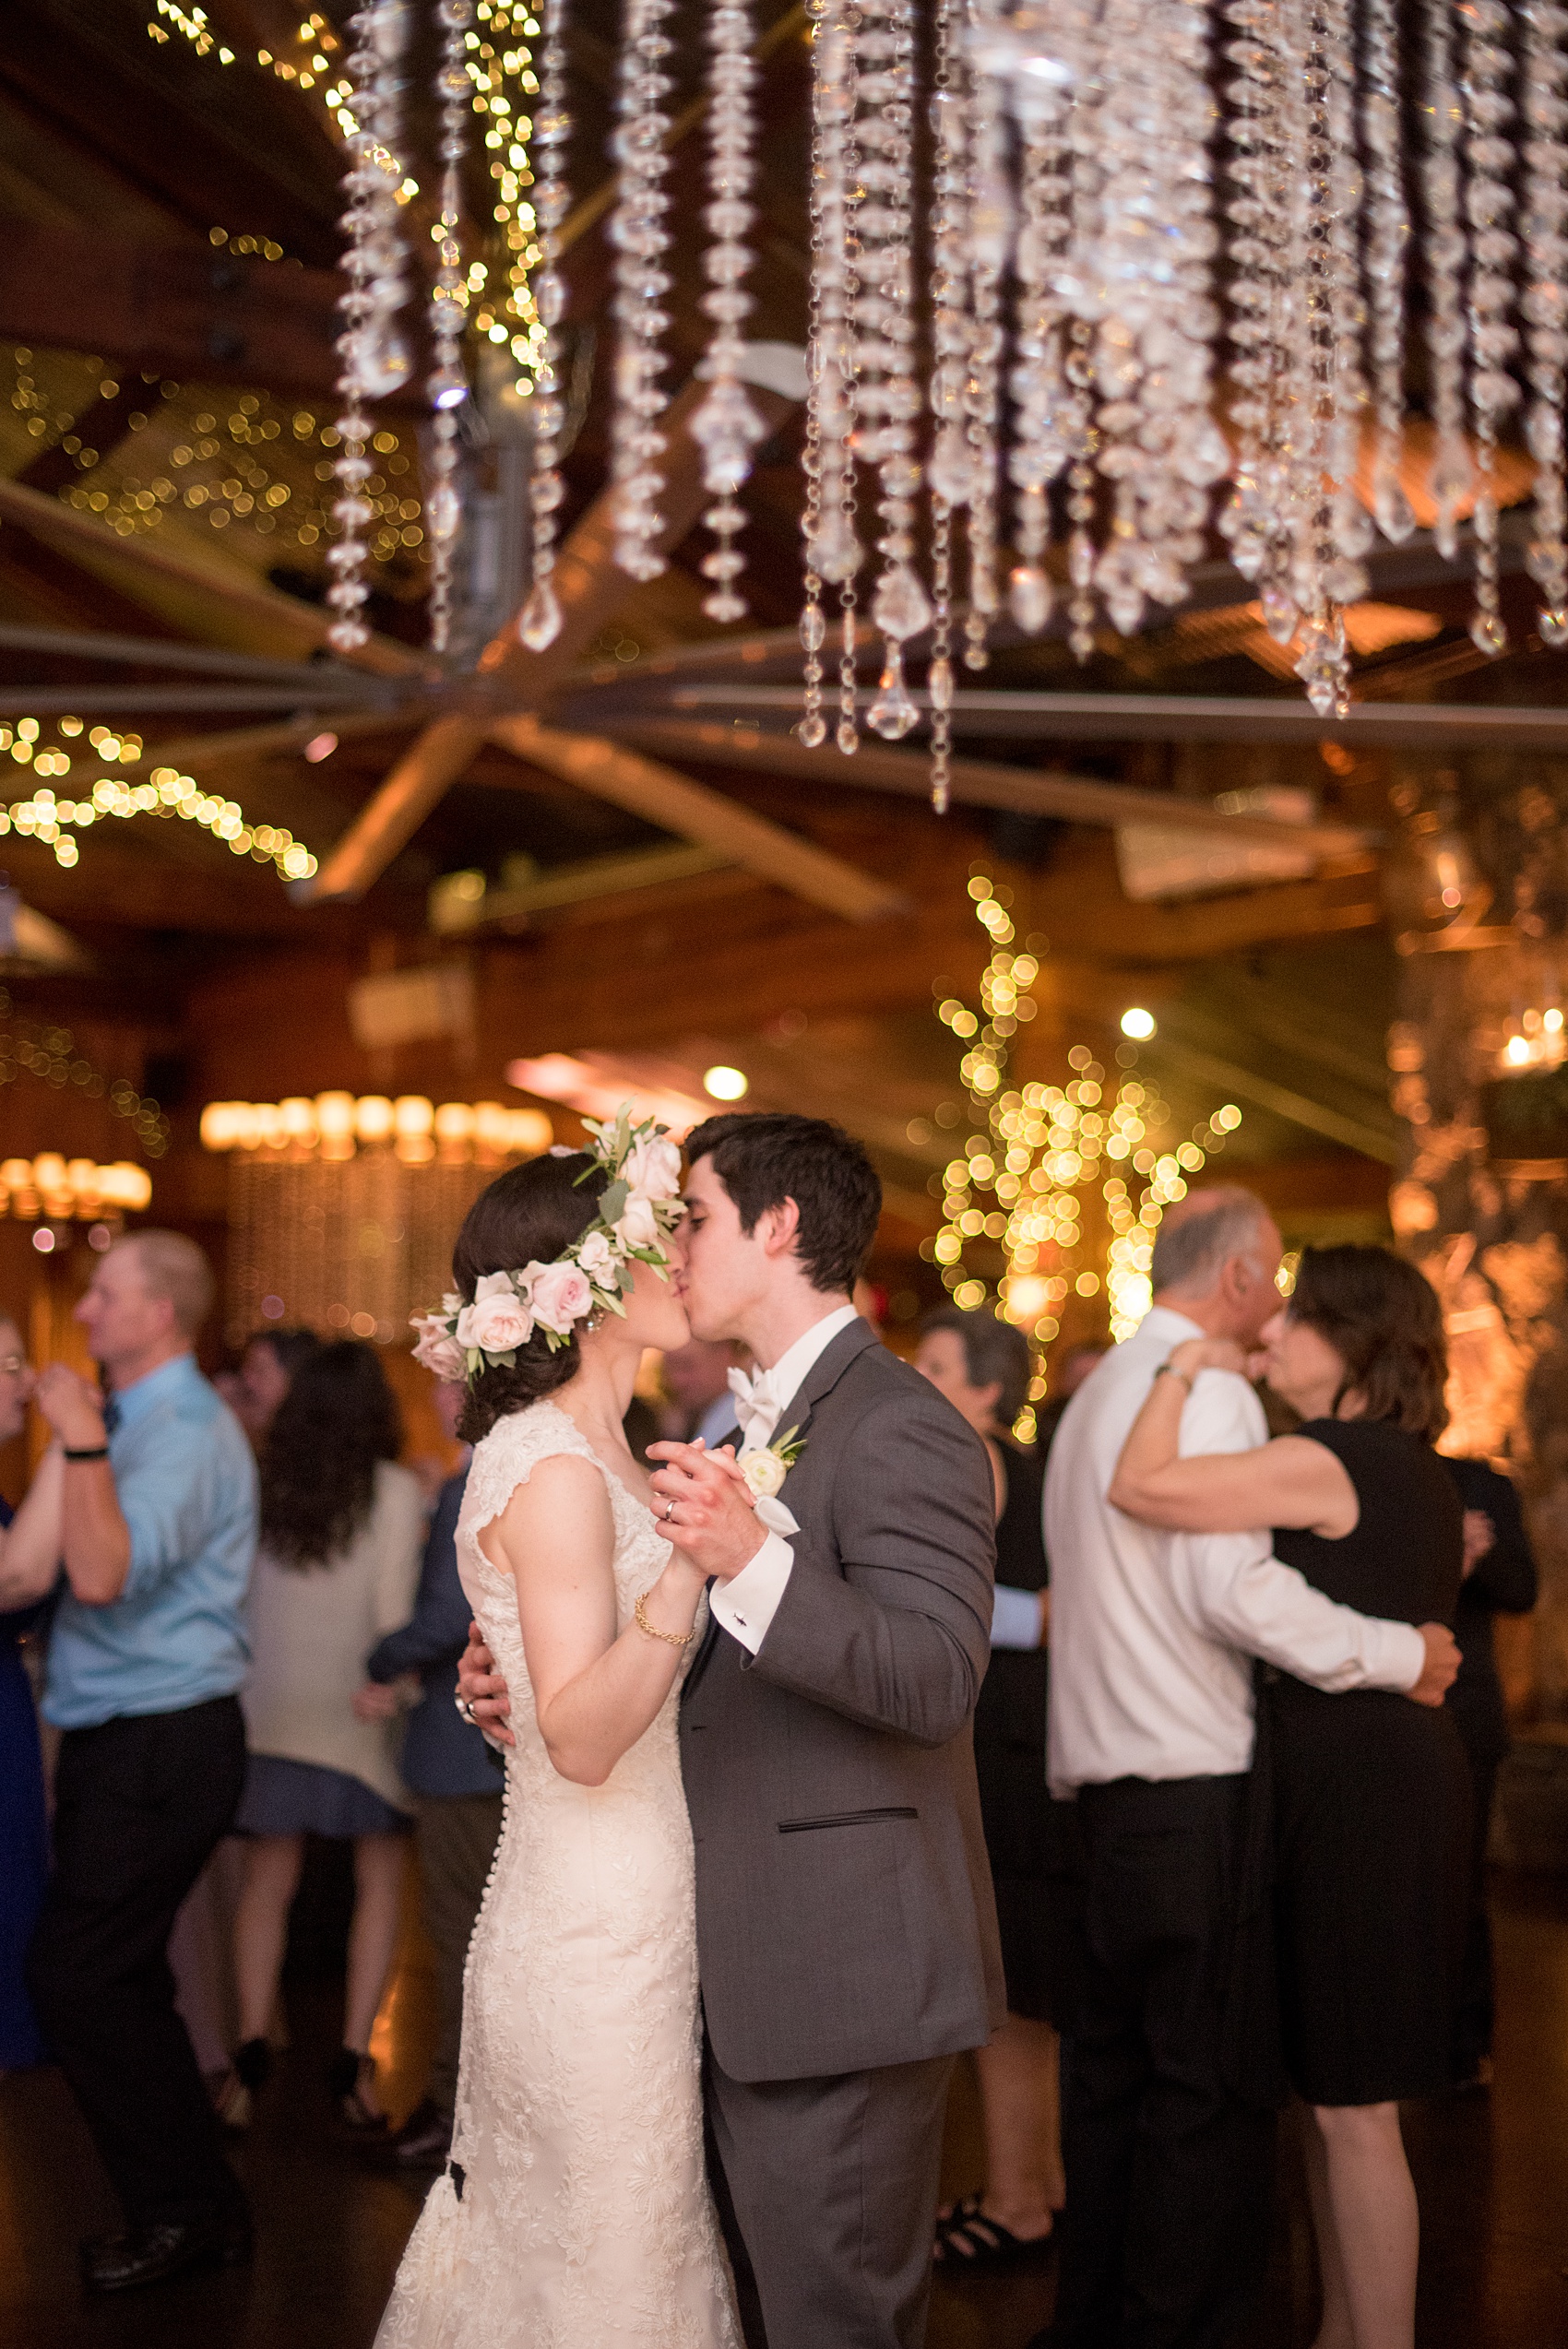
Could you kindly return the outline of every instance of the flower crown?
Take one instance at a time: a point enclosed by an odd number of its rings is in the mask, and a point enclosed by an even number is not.
[[[562,1255],[548,1263],[534,1261],[522,1269],[481,1275],[470,1303],[449,1292],[439,1309],[410,1318],[419,1336],[413,1349],[416,1359],[441,1379],[472,1378],[483,1366],[514,1366],[517,1351],[540,1329],[552,1352],[569,1343],[574,1324],[600,1311],[625,1313],[622,1299],[636,1263],[647,1263],[666,1278],[669,1235],[686,1210],[680,1197],[681,1151],[666,1127],[649,1119],[634,1125],[624,1104],[612,1122],[585,1120],[594,1165],[610,1174],[595,1219]],[[576,1179],[579,1184],[590,1179],[591,1167]],[[576,1155],[559,1148],[552,1155]]]

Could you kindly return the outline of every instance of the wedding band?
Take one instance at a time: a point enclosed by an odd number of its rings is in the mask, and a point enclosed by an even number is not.
[[[476,1726],[480,1726],[470,1702],[460,1693],[454,1697],[455,1707],[460,1717],[469,1725]]]
[[[664,1514],[664,1522],[669,1523],[673,1519],[676,1503],[672,1497],[668,1502]]]

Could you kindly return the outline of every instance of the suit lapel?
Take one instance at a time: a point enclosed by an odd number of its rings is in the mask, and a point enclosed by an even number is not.
[[[797,1437],[805,1437],[814,1408],[831,1392],[850,1364],[870,1347],[881,1343],[874,1329],[859,1317],[837,1333],[814,1364],[778,1418],[774,1440],[793,1430]],[[681,1702],[684,1702],[701,1677],[722,1630],[710,1610],[707,1624],[683,1686]]]

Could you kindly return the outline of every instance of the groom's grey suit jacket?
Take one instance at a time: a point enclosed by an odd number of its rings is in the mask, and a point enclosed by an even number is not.
[[[988,1661],[994,1566],[993,1484],[983,1443],[938,1392],[858,1321],[833,1338],[778,1420],[806,1442],[782,1494],[799,1523],[791,1577],[755,1657],[713,1623],[690,1671],[681,1708],[681,1750],[695,1848],[698,1960],[707,2027],[718,2063],[739,2082],[813,2078],[924,2059],[982,2045],[1004,2011],[993,1894],[980,1817],[970,1719]]]

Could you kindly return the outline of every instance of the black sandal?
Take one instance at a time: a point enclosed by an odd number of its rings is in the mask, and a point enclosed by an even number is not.
[[[374,2087],[375,2070],[374,2058],[345,2047],[335,2057],[328,2070],[328,2085],[336,2105],[339,2125],[350,2135],[361,2140],[386,2134],[389,2126],[386,2113],[374,2109],[363,2093],[366,2086]]]
[[[980,2194],[972,2194],[956,2202],[948,2217],[937,2221],[933,2261],[954,2272],[982,2272],[1012,2264],[1049,2248],[1053,2238],[1052,2231],[1036,2238],[1018,2238],[999,2221],[981,2213]]]

